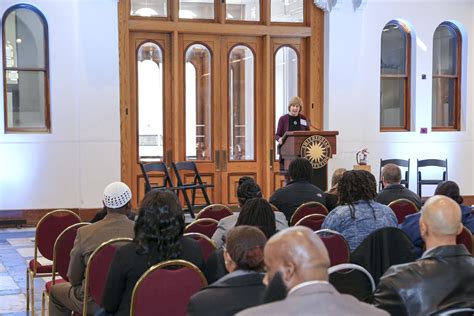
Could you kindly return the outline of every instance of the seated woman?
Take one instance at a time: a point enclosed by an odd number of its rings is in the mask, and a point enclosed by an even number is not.
[[[266,237],[258,228],[244,225],[235,228],[230,231],[227,238],[224,252],[225,266],[229,273],[214,283],[200,291],[191,297],[188,307],[188,315],[192,316],[203,315],[201,316],[214,315],[234,315],[244,309],[262,304],[263,295],[265,290],[265,286],[262,282],[264,275],[263,271],[264,267],[264,260],[263,249],[266,241]]]
[[[463,204],[463,198],[460,194],[459,186],[454,181],[445,181],[438,184],[433,195],[441,195],[446,196],[452,199],[460,205],[462,224],[474,234],[474,216],[472,213],[472,208]],[[416,249],[417,257],[421,257],[424,246],[424,242],[421,236],[419,225],[419,220],[422,212],[417,212],[417,213],[410,215],[405,218],[404,222],[400,224],[400,228],[410,237]]]
[[[262,198],[254,198],[246,201],[239,214],[235,227],[243,225],[255,226],[263,232],[267,238],[270,238],[276,231],[275,213],[272,208],[269,202]],[[210,284],[227,274],[224,263],[223,252],[223,248],[219,248],[210,255],[207,261],[204,273],[209,284]]]
[[[125,245],[117,250],[111,265],[108,275],[101,304],[105,311],[102,315],[129,315],[132,292],[136,283],[143,273],[152,266],[163,261],[175,259],[183,259],[191,262],[203,270],[204,262],[199,245],[194,239],[183,237],[184,219],[182,211],[177,201],[176,195],[168,191],[153,190],[145,195],[140,208],[138,218],[134,228],[135,232],[135,237],[133,242]]]
[[[352,253],[366,237],[372,232],[380,228],[387,227],[397,227],[397,218],[390,208],[374,201],[376,194],[376,183],[375,178],[371,173],[361,170],[351,170],[344,173],[338,185],[338,195],[340,206],[336,207],[333,211],[329,213],[322,225],[322,229],[330,229],[338,232],[342,234],[349,244]]]
[[[324,193],[326,200],[326,208],[330,211],[332,210],[339,205],[338,196],[338,184],[343,175],[346,170],[345,168],[339,168],[334,171],[331,181],[331,186],[330,190],[329,190]]]

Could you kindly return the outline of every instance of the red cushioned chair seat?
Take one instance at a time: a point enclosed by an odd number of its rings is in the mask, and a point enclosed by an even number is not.
[[[39,273],[52,273],[52,264],[48,265],[43,265],[39,262],[33,259],[29,261],[29,266],[30,270],[34,271],[35,265],[36,263],[36,272]]]
[[[53,286],[53,282],[51,281],[50,281],[45,284],[45,288],[47,293],[50,293],[51,287]],[[65,283],[66,281],[63,279],[56,279],[55,282],[55,284]]]

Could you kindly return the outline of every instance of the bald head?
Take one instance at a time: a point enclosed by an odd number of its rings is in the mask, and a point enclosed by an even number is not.
[[[329,256],[326,247],[320,238],[310,229],[302,226],[298,226],[289,228],[278,233],[269,239],[265,247],[265,261],[267,268],[267,282],[271,279],[276,272],[280,272],[288,288],[291,288],[300,283],[313,280],[327,280],[327,270],[330,265]]]
[[[453,237],[455,238],[462,228],[461,221],[461,210],[459,204],[447,196],[436,195],[427,200],[422,209],[422,213],[420,219],[420,229],[426,229],[429,233],[431,235],[435,237]]]

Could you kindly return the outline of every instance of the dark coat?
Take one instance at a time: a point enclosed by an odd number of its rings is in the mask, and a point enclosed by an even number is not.
[[[188,307],[188,315],[193,316],[210,316],[214,315],[219,316],[234,315],[242,310],[262,304],[265,287],[262,282],[264,275],[259,273],[252,273],[229,278],[222,281],[220,280],[203,289],[191,297]]]
[[[374,295],[374,304],[378,307],[384,309],[394,315],[427,315],[451,308],[474,307],[474,259],[463,245],[442,246],[426,251],[422,258],[415,262],[393,266],[382,277]]]
[[[404,185],[398,184],[392,184],[385,187],[378,195],[375,200],[377,202],[382,204],[387,205],[394,201],[398,199],[406,199],[412,201],[416,205],[419,210],[422,205],[421,198],[415,193],[408,189]]]

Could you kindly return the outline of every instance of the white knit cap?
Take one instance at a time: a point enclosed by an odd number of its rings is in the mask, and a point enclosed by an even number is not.
[[[126,184],[122,182],[113,182],[108,185],[105,189],[103,195],[103,202],[106,207],[114,209],[120,208],[127,204],[131,199],[132,196],[130,188]]]

